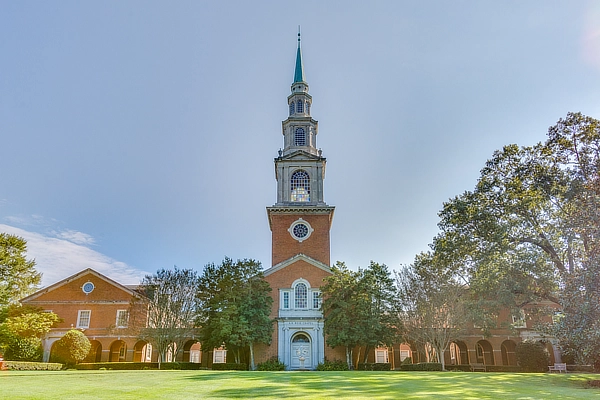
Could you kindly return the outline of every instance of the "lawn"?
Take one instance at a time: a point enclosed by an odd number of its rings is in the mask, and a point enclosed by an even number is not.
[[[583,374],[533,374],[434,372],[255,372],[201,371],[0,371],[0,399],[194,399],[243,398],[280,399],[301,397],[307,399],[425,399],[429,398],[464,399],[504,398],[509,399],[575,399],[600,398],[600,389],[586,388],[586,380],[600,379],[599,375]]]

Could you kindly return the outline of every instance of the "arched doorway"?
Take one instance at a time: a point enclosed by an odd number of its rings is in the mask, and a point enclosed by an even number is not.
[[[493,349],[490,343],[486,340],[479,340],[476,345],[476,352],[477,362],[486,365],[494,365],[494,360]]]
[[[91,340],[90,342],[91,346],[90,350],[88,354],[83,362],[93,363],[94,362],[101,362],[102,350],[102,346],[100,342],[96,340]]]
[[[505,340],[501,345],[502,365],[517,365],[515,352],[516,344],[511,340]]]
[[[111,344],[110,351],[109,362],[122,362],[126,361],[127,347],[124,341],[118,340]]]
[[[465,343],[461,341],[455,341],[450,344],[449,348],[450,356],[450,364],[462,364],[466,365],[469,364],[468,353],[467,347]]]
[[[303,369],[312,366],[312,362],[311,358],[312,352],[312,345],[310,339],[308,335],[304,333],[298,333],[292,337],[291,346],[291,358],[290,367],[293,369]]]

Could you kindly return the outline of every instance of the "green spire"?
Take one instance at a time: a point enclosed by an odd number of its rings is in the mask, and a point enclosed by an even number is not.
[[[300,82],[304,82],[304,77],[302,60],[301,45],[301,38],[300,29],[299,27],[298,38],[298,43],[297,54],[295,70],[294,77],[294,83]]]

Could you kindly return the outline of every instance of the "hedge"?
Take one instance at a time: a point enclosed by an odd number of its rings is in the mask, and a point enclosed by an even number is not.
[[[325,359],[323,363],[319,363],[317,366],[316,370],[319,371],[348,371],[349,369],[348,364],[344,361],[338,360],[330,361]]]
[[[244,371],[248,370],[247,364],[243,363],[213,363],[212,366],[212,370],[231,370]]]
[[[400,368],[403,371],[442,371],[442,367],[441,363],[419,363],[415,364],[411,364],[401,365]]]
[[[362,371],[387,371],[391,370],[391,364],[389,363],[359,363],[357,367],[357,370]]]
[[[591,365],[574,365],[568,364],[567,367],[567,371],[570,372],[594,372],[594,367]]]
[[[52,371],[57,371],[63,369],[63,364],[57,363],[30,362],[16,361],[4,361],[4,365],[8,370],[29,371],[45,370]]]
[[[83,363],[77,364],[73,367],[79,370],[97,370],[101,369],[112,370],[145,370],[149,369],[156,370],[158,369],[158,362],[101,362],[99,363]],[[202,367],[201,363],[177,362],[164,362],[160,364],[161,370],[194,370],[207,369],[206,367]]]

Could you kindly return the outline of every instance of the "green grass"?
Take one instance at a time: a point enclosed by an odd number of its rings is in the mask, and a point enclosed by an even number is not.
[[[318,399],[423,399],[434,398],[453,399],[551,399],[575,399],[600,398],[600,389],[586,388],[586,380],[600,379],[599,375],[585,374],[534,374],[431,372],[266,372],[192,371],[0,371],[0,399],[170,399],[243,398],[280,399],[293,398]]]

